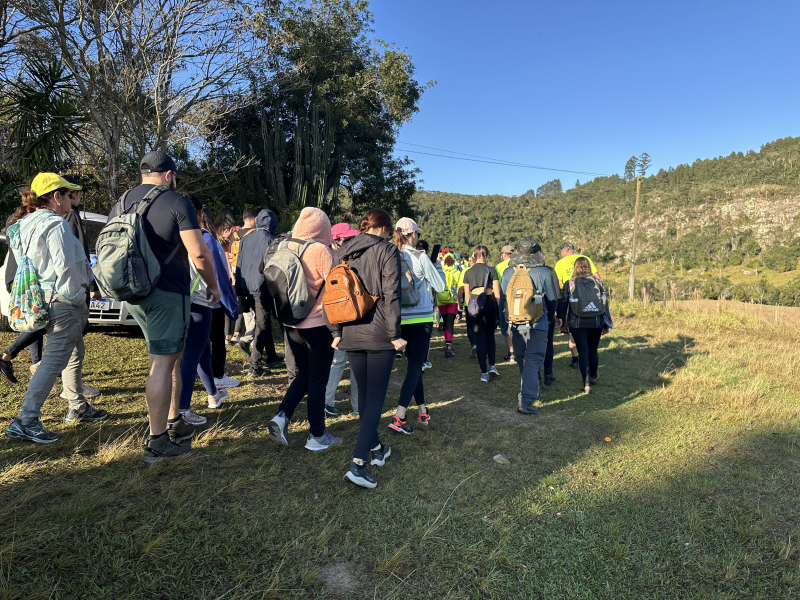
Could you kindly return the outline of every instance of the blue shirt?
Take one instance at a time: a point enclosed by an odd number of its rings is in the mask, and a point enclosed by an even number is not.
[[[549,268],[544,266],[528,268],[528,272],[536,289],[549,299],[558,297],[552,275]],[[504,270],[500,286],[500,302],[501,330],[505,336],[508,326],[505,314],[506,301],[505,303],[506,291],[511,279],[516,270],[510,266]],[[543,299],[543,316],[533,324],[532,330],[542,330],[547,331],[549,322],[548,317],[547,304]],[[512,324],[510,328],[520,330],[528,329],[529,325],[516,325]]]

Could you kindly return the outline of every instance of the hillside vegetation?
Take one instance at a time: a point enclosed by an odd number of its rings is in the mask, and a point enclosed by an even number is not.
[[[742,299],[788,304],[797,303],[798,276],[790,277],[791,284],[778,286],[769,275],[797,271],[800,252],[800,138],[785,138],[763,145],[759,151],[740,152],[664,169],[643,179],[637,265],[648,264],[654,280],[662,283],[672,279],[692,282],[682,284],[682,290],[697,287],[708,298],[721,294]],[[482,242],[498,257],[500,247],[528,234],[540,239],[549,256],[555,258],[562,241],[571,241],[600,262],[627,273],[632,231],[636,182],[617,175],[595,179],[560,193],[560,182],[515,196],[476,196],[433,191],[418,191],[412,199],[427,239],[465,251]],[[744,282],[734,282],[719,271],[728,269],[728,273],[748,271]]]

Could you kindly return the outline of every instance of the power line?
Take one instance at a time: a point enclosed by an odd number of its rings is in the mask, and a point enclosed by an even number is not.
[[[473,158],[462,158],[459,156],[451,156],[420,151],[411,149],[397,148],[398,150],[420,154],[445,158],[505,166],[512,166],[516,167],[569,173],[602,176],[608,176],[607,174],[554,168],[532,165],[499,159],[468,154],[406,142],[401,142],[402,144],[435,150],[442,152],[447,152]]]

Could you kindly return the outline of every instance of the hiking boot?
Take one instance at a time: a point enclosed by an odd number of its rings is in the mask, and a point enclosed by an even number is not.
[[[493,375],[499,377],[500,375],[501,374],[497,371],[496,366],[490,364],[488,373],[491,375]]]
[[[397,415],[393,415],[390,424],[387,426],[391,429],[399,433],[406,434],[412,434],[413,430],[407,422],[407,420],[401,420]]]
[[[229,394],[226,388],[218,388],[217,393],[213,395],[207,395],[207,402],[208,408],[214,409],[219,408],[224,401],[228,398]]]
[[[288,427],[290,419],[286,417],[283,411],[280,411],[277,415],[270,420],[268,424],[269,432],[269,438],[275,442],[285,446],[289,445]]]
[[[178,443],[189,440],[195,435],[195,426],[186,422],[179,416],[174,422],[168,420],[167,429],[168,436],[172,442]]]
[[[474,344],[471,349],[471,352],[469,358],[472,359],[477,359],[477,348]]]
[[[480,381],[483,382],[489,382],[489,377],[490,379],[489,373],[483,373],[481,376]]]
[[[344,478],[359,486],[371,489],[377,487],[377,481],[371,474],[365,465],[359,465],[355,462],[351,462],[348,471],[345,473]]]
[[[240,341],[234,344],[235,348],[240,351],[240,352],[245,358],[249,359],[251,354],[251,349],[250,344]]]
[[[544,384],[546,385],[550,385],[556,381],[556,378],[554,374],[546,374],[544,378]]]
[[[322,435],[318,437],[312,435],[309,431],[305,448],[312,451],[318,451],[327,449],[334,445],[338,445],[342,443],[342,439],[331,435],[326,429]]]
[[[425,361],[422,366],[422,370],[423,372],[428,369],[431,369],[432,367],[432,363],[429,361]]]
[[[146,463],[152,463],[181,457],[191,452],[191,442],[181,444],[174,442],[169,435],[164,435],[154,439],[149,436],[144,448],[144,453],[142,460]]]
[[[418,420],[421,424],[426,425],[428,425],[430,421],[430,415],[427,411],[423,413],[419,413],[418,416]]]
[[[185,423],[190,425],[195,426],[206,424],[207,418],[197,414],[190,409],[189,409],[181,413],[181,418]]]
[[[14,374],[12,361],[9,361],[0,359],[0,372],[9,382],[13,383],[17,383],[18,381]]]
[[[340,412],[339,411],[335,406],[326,404],[324,408],[326,414],[334,417],[339,416]]]
[[[270,361],[269,360],[264,363],[266,367],[271,368],[277,367],[283,364],[284,364],[285,360],[284,357],[280,356],[276,356],[275,358]]]
[[[388,444],[381,443],[380,449],[376,450],[371,450],[372,458],[369,465],[384,466],[386,460],[391,454],[391,450]]]
[[[538,408],[532,405],[530,406],[519,406],[518,408],[518,412],[529,415],[534,415],[538,414]]]
[[[100,395],[100,390],[96,388],[91,387],[84,384],[82,388],[82,394],[85,399],[95,398]],[[63,399],[68,399],[63,391],[59,396]]]
[[[455,356],[454,352],[450,349],[446,349],[444,356],[446,358],[451,358]]]
[[[214,383],[217,388],[232,388],[236,387],[240,385],[240,381],[235,379],[230,378],[227,374],[223,374],[223,378],[214,378]]]
[[[96,408],[87,403],[81,410],[69,409],[65,418],[65,422],[69,423],[77,421],[82,422],[93,422],[100,421],[106,418],[108,414],[106,410]]]
[[[41,421],[37,418],[25,425],[17,418],[6,428],[5,433],[8,437],[16,439],[22,439],[38,443],[51,443],[56,441],[60,438],[59,434],[50,431],[42,425]]]
[[[270,371],[263,369],[259,367],[249,367],[245,377],[249,380],[253,380],[263,376],[270,375],[271,373]]]

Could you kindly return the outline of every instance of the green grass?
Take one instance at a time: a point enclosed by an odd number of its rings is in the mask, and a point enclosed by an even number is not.
[[[431,354],[434,368],[424,374],[433,421],[410,436],[395,435],[385,427],[405,371],[405,360],[397,360],[380,433],[394,450],[385,467],[372,469],[380,484],[372,492],[342,482],[358,429],[342,383],[341,417],[327,424],[346,444],[321,454],[303,450],[304,404],[299,408],[289,449],[270,443],[266,428],[284,388],[285,372],[235,390],[220,411],[197,410],[211,418],[186,459],[142,468],[138,460],[145,428],[143,390],[147,364],[142,340],[118,332],[89,334],[85,380],[104,391],[98,404],[113,413],[102,425],[64,425],[65,402],[52,395],[45,406],[46,424],[64,435],[59,443],[43,447],[2,438],[0,450],[0,598],[523,598],[796,598],[799,584],[800,503],[799,359],[797,330],[777,330],[735,315],[684,312],[622,304],[615,309],[617,328],[601,342],[600,384],[588,395],[580,394],[579,376],[569,368],[565,338],[557,336],[556,383],[542,392],[538,417],[515,413],[519,376],[514,365],[500,365],[501,378],[481,385],[476,361],[470,361],[463,328],[455,341],[456,359],[444,360],[442,338],[436,333]],[[25,388],[25,377],[17,386],[0,383],[0,417],[6,422],[15,416]],[[511,463],[500,465],[491,458],[501,452]],[[28,372],[22,356],[16,363],[18,373]],[[197,387],[196,399],[202,408],[204,396]]]

